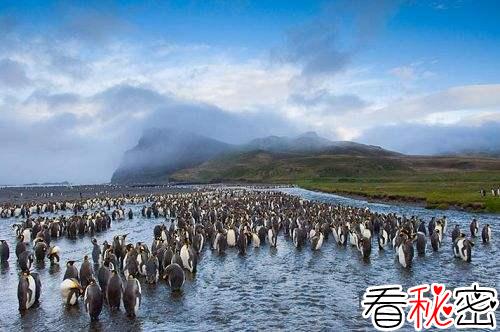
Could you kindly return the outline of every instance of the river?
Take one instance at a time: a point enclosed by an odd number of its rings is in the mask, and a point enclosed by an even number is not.
[[[166,284],[147,285],[142,282],[143,300],[138,317],[134,320],[127,318],[123,312],[111,313],[105,307],[99,321],[91,323],[82,304],[68,310],[62,303],[59,288],[65,269],[65,262],[71,258],[80,261],[85,254],[90,254],[92,246],[88,236],[74,240],[61,238],[54,241],[62,250],[61,268],[50,267],[47,261],[45,266],[35,266],[34,270],[39,273],[42,283],[42,292],[40,305],[21,316],[18,310],[17,294],[18,272],[15,254],[15,237],[11,225],[20,219],[0,219],[0,238],[8,241],[11,249],[10,266],[1,268],[0,281],[0,331],[30,330],[37,331],[73,331],[82,329],[111,331],[168,330],[315,330],[373,330],[371,321],[361,318],[360,297],[368,285],[402,284],[404,288],[424,283],[440,282],[451,288],[477,282],[481,285],[498,288],[500,275],[500,246],[499,217],[495,215],[475,214],[457,211],[427,210],[416,206],[380,204],[328,194],[318,193],[297,188],[279,189],[308,199],[331,203],[367,207],[374,211],[420,216],[427,222],[434,216],[446,215],[449,220],[448,234],[456,223],[467,234],[472,217],[478,218],[481,227],[486,223],[492,224],[493,242],[485,246],[477,237],[472,253],[472,262],[467,263],[453,257],[450,235],[446,234],[443,246],[439,252],[432,252],[428,243],[427,256],[415,258],[411,269],[403,269],[395,260],[393,250],[379,251],[374,242],[370,261],[364,261],[356,250],[350,247],[342,248],[333,243],[332,236],[317,253],[308,248],[298,250],[280,234],[276,250],[265,246],[256,249],[250,248],[246,256],[239,256],[236,249],[229,249],[225,256],[218,256],[205,247],[196,276],[185,283],[181,294],[173,295]],[[132,206],[135,219],[113,222],[111,229],[96,235],[99,244],[117,234],[130,233],[127,239],[134,243],[142,240],[150,245],[154,226],[162,219],[143,219],[140,215],[141,205]],[[402,330],[410,330],[408,323]],[[497,310],[497,322],[500,317]]]

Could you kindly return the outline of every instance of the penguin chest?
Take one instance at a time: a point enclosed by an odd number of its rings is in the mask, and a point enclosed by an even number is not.
[[[252,233],[252,239],[253,245],[255,248],[260,247],[260,240],[257,234],[256,233]]]
[[[318,238],[318,240],[315,247],[316,250],[319,250],[322,246],[324,239],[324,237],[322,233],[321,232]]]
[[[227,240],[228,246],[233,247],[236,245],[236,235],[234,230],[229,230],[227,233]]]
[[[180,254],[183,265],[185,267],[191,271],[192,269],[191,259],[189,251],[187,247],[185,246],[184,245],[181,249]]]
[[[405,255],[403,248],[403,245],[400,245],[398,249],[398,258],[399,262],[402,266],[406,268],[407,267],[407,263]]]
[[[34,303],[35,302],[36,294],[36,284],[34,279],[31,275],[27,277],[28,285],[28,291],[26,303],[26,309],[30,308]]]

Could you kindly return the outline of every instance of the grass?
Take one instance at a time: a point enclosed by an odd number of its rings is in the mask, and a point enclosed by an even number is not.
[[[477,171],[473,172],[464,172],[413,174],[406,176],[394,176],[386,178],[325,178],[300,180],[295,182],[299,186],[313,190],[363,196],[374,199],[383,200],[395,200],[420,203],[429,208],[444,209],[453,208],[494,213],[500,213],[500,197],[492,197],[489,191],[492,185],[500,182],[500,172],[486,172]],[[487,197],[481,197],[479,191],[483,187],[487,192]]]
[[[308,189],[352,195],[360,195],[379,200],[397,200],[422,204],[428,208],[443,209],[452,208],[495,213],[500,213],[500,197],[491,197],[490,188],[500,186],[500,159],[490,158],[405,156],[391,157],[320,154],[316,155],[286,154],[276,154],[265,152],[252,152],[244,154],[232,155],[207,162],[194,168],[181,170],[172,175],[178,181],[216,182],[293,183]],[[479,192],[482,187],[489,193],[484,199]]]

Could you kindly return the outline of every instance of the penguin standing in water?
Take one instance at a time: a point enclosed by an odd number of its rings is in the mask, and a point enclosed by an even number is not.
[[[85,291],[84,296],[84,303],[86,310],[90,317],[92,322],[98,320],[100,314],[102,310],[103,302],[103,298],[101,290],[98,284],[96,284],[95,280],[91,279]]]
[[[220,255],[224,254],[228,246],[227,239],[226,235],[222,232],[218,232],[215,238],[215,241],[214,248],[217,252]]]
[[[311,246],[312,250],[317,251],[315,250],[320,250],[322,246],[324,240],[324,236],[322,232],[320,231],[318,231],[311,239]]]
[[[381,250],[385,249],[385,248],[389,242],[389,237],[388,233],[385,228],[381,228],[379,232],[378,239],[379,249]]]
[[[420,232],[417,232],[417,240],[416,242],[417,254],[423,256],[425,255],[426,247],[426,235],[422,232],[418,231]]]
[[[482,232],[482,239],[483,243],[489,243],[491,239],[491,228],[489,224],[487,224],[483,227]]]
[[[430,238],[431,244],[432,247],[434,251],[438,251],[441,245],[441,239],[439,233],[441,231],[437,230],[434,230]]]
[[[97,274],[98,282],[103,294],[103,296],[105,296],[107,291],[107,284],[111,276],[111,271],[115,269],[113,263],[108,263],[108,266],[104,265],[101,265],[98,270]]]
[[[455,257],[461,258],[463,261],[467,262],[471,262],[471,252],[472,248],[474,245],[470,240],[466,238],[464,234],[461,234],[459,238],[456,239],[453,246],[454,252]]]
[[[196,273],[197,263],[197,255],[196,253],[190,245],[188,240],[187,239],[185,243],[182,247],[180,251],[180,255],[182,262],[183,267],[188,270],[192,273]]]
[[[478,222],[474,217],[472,221],[471,220],[470,229],[471,237],[476,237],[479,231],[479,226]]]
[[[98,244],[97,239],[93,238],[92,241],[93,246],[92,257],[94,264],[95,265],[99,265],[101,254],[101,249],[99,245]]]
[[[74,265],[75,261],[68,261],[66,265],[66,270],[64,275],[63,280],[68,279],[76,279],[77,281],[81,280],[79,278],[79,274],[78,269]]]
[[[75,305],[78,303],[78,297],[83,294],[83,289],[77,279],[72,278],[68,279],[64,279],[60,286],[62,298],[65,304],[70,306]]]
[[[35,245],[34,250],[36,260],[40,262],[40,261],[44,261],[48,248],[48,247],[46,243],[42,241],[38,241]]]
[[[237,242],[237,245],[239,250],[239,254],[241,255],[245,255],[247,251],[248,241],[247,242],[246,232],[244,228],[241,228]]]
[[[118,274],[116,270],[111,271],[111,276],[107,283],[106,296],[108,304],[110,309],[114,309],[119,310],[120,308],[121,299],[123,288],[122,278]]]
[[[128,216],[129,220],[133,219],[133,213],[131,207],[128,212]]]
[[[164,275],[163,277],[168,283],[172,291],[180,291],[184,283],[185,279],[185,275],[183,270],[182,267],[175,263],[174,263],[167,266],[164,271]]]
[[[81,284],[84,289],[86,288],[89,282],[89,280],[94,279],[94,276],[92,264],[90,263],[88,255],[84,255],[84,260],[80,268],[80,274],[79,272],[80,280]]]
[[[33,263],[34,259],[33,255],[28,251],[25,251],[21,253],[18,259],[18,263],[21,270],[24,271],[28,271],[30,270]]]
[[[127,279],[125,287],[123,293],[123,301],[124,307],[128,317],[135,318],[137,315],[138,311],[141,304],[142,296],[142,292],[140,283],[138,279],[131,275]]]
[[[414,250],[413,246],[412,241],[411,239],[405,239],[403,243],[398,247],[398,260],[401,265],[405,268],[411,267],[412,262],[414,255]]]
[[[277,231],[273,228],[275,227],[270,227],[268,230],[268,240],[270,247],[274,247],[274,249],[277,245]]]
[[[363,237],[358,242],[358,249],[361,253],[363,258],[366,259],[367,259],[370,257],[371,253],[371,240]]]
[[[41,283],[38,274],[27,271],[22,271],[20,277],[18,287],[18,294],[19,310],[22,311],[26,310],[32,307],[36,303],[38,303],[41,293]]]
[[[150,284],[154,284],[157,283],[159,275],[159,261],[156,255],[151,255],[147,261],[146,264],[146,282]],[[130,274],[128,279],[127,277],[128,281],[130,277]]]
[[[452,243],[454,243],[457,238],[461,235],[461,231],[460,230],[459,225],[455,225],[455,226],[451,234],[452,239]]]
[[[20,255],[24,252],[27,251],[27,247],[25,242],[24,241],[24,236],[22,235],[20,235],[18,239],[18,241],[16,245],[15,254],[16,252],[16,256],[19,260]]]
[[[10,254],[10,250],[8,244],[5,240],[0,240],[0,261],[2,264],[8,262],[8,261]]]

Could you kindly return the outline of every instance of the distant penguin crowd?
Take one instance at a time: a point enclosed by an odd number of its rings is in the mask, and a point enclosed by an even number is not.
[[[393,250],[395,262],[405,268],[412,268],[415,255],[425,255],[427,250],[439,251],[450,237],[453,254],[458,259],[470,263],[476,238],[481,237],[483,243],[488,244],[492,239],[492,230],[489,224],[481,226],[476,218],[471,221],[468,236],[456,224],[448,234],[449,221],[445,216],[431,219],[428,223],[415,216],[399,216],[393,213],[385,214],[372,212],[368,209],[310,201],[279,191],[216,187],[184,193],[114,198],[99,198],[70,202],[57,202],[20,205],[6,205],[0,208],[0,218],[18,217],[24,221],[12,225],[16,237],[15,252],[20,273],[18,288],[19,309],[23,311],[34,307],[42,298],[42,281],[32,268],[34,262],[48,260],[51,265],[58,265],[63,258],[66,269],[60,285],[62,304],[69,306],[83,305],[91,320],[98,320],[104,307],[111,311],[122,311],[131,318],[139,316],[142,299],[142,284],[158,285],[162,281],[174,292],[181,291],[188,275],[195,276],[205,250],[210,250],[216,255],[224,255],[229,252],[236,252],[240,255],[249,255],[249,248],[269,247],[276,251],[281,241],[288,242],[297,249],[308,248],[318,252],[329,240],[334,246],[354,248],[364,260],[369,260],[373,250]],[[135,217],[131,205],[142,205],[139,212],[142,218],[165,220],[151,227],[151,243],[129,242],[130,234],[120,234],[99,243],[94,236],[109,229],[114,222],[125,222]],[[83,257],[66,257],[55,243],[62,236],[88,242],[88,253]],[[0,240],[0,257],[2,264],[8,264],[10,249],[6,240]]]

